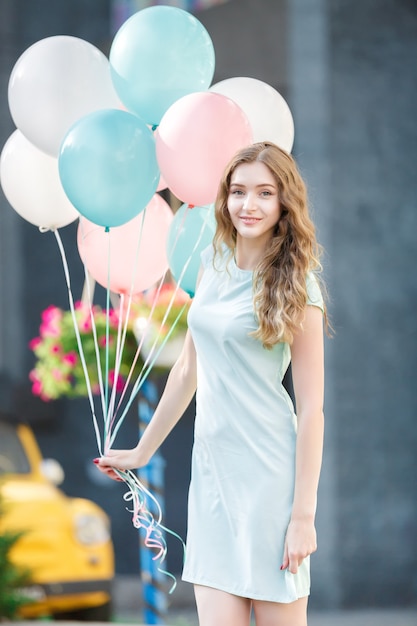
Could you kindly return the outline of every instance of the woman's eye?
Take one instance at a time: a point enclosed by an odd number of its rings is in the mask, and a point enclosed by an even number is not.
[[[243,192],[244,191],[236,189],[238,190],[232,190],[231,194],[234,195],[243,195]]]
[[[264,191],[262,191],[261,194],[263,196],[268,196],[272,195],[270,191],[266,190]]]

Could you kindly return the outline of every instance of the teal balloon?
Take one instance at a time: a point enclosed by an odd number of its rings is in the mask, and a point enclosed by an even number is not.
[[[134,115],[125,111],[114,109],[95,111],[79,119],[69,130],[63,141],[58,159],[59,174],[64,191],[75,208],[90,221],[102,226],[109,227],[119,226],[131,220],[145,208],[155,193],[160,175],[156,157],[155,141],[152,132],[145,123]]]
[[[216,227],[216,222],[214,214],[214,205],[189,208],[188,204],[183,204],[176,213],[170,227],[167,242],[167,255],[170,270],[175,280],[192,298],[195,293],[196,285],[201,263],[200,256],[202,251],[212,242]]]
[[[213,43],[205,27],[193,15],[181,9],[169,6],[152,6],[137,12],[126,21],[115,35],[111,48],[109,57],[113,84],[118,95],[128,110],[134,112],[150,125],[157,126],[167,109],[179,98],[194,92],[207,90],[211,83],[215,67],[215,56]]]

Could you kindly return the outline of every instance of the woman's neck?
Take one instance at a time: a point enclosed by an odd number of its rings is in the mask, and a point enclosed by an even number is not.
[[[264,244],[260,247],[259,242],[252,242],[247,240],[241,241],[238,238],[234,254],[237,267],[243,270],[254,270],[264,256],[265,248]]]

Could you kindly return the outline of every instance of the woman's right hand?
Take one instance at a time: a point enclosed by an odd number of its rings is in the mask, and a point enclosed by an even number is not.
[[[120,470],[135,469],[146,464],[146,463],[140,461],[137,448],[127,450],[114,450],[110,449],[106,454],[100,458],[94,459],[94,462],[99,470],[113,480],[121,481],[122,480],[115,470]]]

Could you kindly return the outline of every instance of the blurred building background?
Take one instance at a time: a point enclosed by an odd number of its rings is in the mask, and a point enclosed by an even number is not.
[[[319,238],[326,250],[325,273],[331,299],[330,310],[336,338],[327,341],[326,445],[318,517],[319,550],[313,559],[313,607],[410,606],[417,602],[417,399],[415,377],[417,366],[417,175],[417,125],[415,111],[417,99],[417,4],[411,0],[228,0],[196,13],[212,37],[216,54],[216,81],[235,76],[251,76],[275,87],[288,101],[295,120],[296,140],[293,152],[308,182]],[[28,375],[33,363],[27,342],[37,334],[40,312],[50,304],[69,307],[60,257],[52,234],[40,232],[17,215],[0,194],[0,408],[16,411],[31,422],[45,455],[58,458],[66,470],[65,492],[94,499],[112,516],[117,573],[130,576],[138,573],[137,539],[118,484],[101,480],[90,461],[97,453],[88,401],[79,400],[44,403],[31,395]],[[15,61],[28,46],[45,37],[60,34],[75,35],[108,52],[114,32],[114,21],[122,3],[98,0],[0,0],[0,143],[2,147],[14,128],[8,109],[7,83]],[[184,537],[189,460],[192,438],[192,411],[188,412],[162,449],[166,460],[166,524]],[[60,231],[69,260],[75,296],[81,296],[83,272],[76,247],[76,225],[70,225]],[[133,410],[116,440],[119,446],[131,446],[137,438],[137,416]],[[181,549],[175,542],[170,545],[168,569],[181,571]]]

